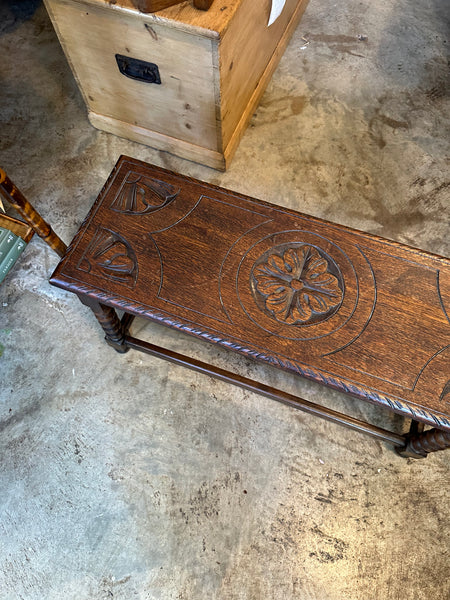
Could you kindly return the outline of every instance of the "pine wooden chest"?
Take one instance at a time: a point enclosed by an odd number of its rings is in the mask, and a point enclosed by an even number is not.
[[[241,136],[307,4],[307,0],[287,0],[281,14],[273,24],[267,26],[271,5],[271,0],[214,0],[209,11],[199,11],[189,1],[151,14],[140,13],[130,0],[43,0],[87,105],[90,122],[98,128],[218,169],[226,168],[239,142]]]

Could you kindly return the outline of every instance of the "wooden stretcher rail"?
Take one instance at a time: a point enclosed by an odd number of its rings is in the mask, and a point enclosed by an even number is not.
[[[128,348],[139,350],[158,358],[164,359],[172,363],[212,377],[266,397],[302,411],[365,434],[384,442],[390,443],[397,447],[403,447],[407,444],[405,436],[394,433],[349,416],[264,384],[187,356],[144,341],[129,335],[125,335],[125,344]]]

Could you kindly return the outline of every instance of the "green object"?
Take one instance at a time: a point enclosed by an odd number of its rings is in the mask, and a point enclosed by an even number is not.
[[[9,235],[6,239],[8,243],[3,249],[3,245],[0,248],[0,253],[5,248],[6,252],[5,253],[0,260],[0,283],[1,283],[13,266],[22,252],[25,248],[27,244],[23,239],[19,237],[12,233],[13,238],[10,243],[10,239]]]
[[[2,228],[2,232],[0,240],[0,265],[6,257],[13,245],[15,241],[18,237],[14,233],[7,229]]]
[[[0,246],[2,241],[10,232],[7,228],[1,227],[0,228]]]

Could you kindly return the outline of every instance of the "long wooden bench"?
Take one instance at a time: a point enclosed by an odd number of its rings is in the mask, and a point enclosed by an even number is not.
[[[107,341],[120,353],[135,348],[219,378],[394,444],[402,455],[417,458],[450,446],[450,260],[238,194],[122,156],[50,280],[52,284],[75,293],[92,309],[105,332]],[[149,319],[354,396],[389,409],[412,420],[410,431],[405,435],[390,432],[262,384],[133,337],[128,330],[135,316]],[[120,320],[115,309],[125,312]]]

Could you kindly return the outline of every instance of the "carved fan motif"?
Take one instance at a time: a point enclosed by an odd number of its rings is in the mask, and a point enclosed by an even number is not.
[[[159,209],[167,205],[175,199],[180,190],[170,184],[132,172],[130,172],[125,179],[119,191],[111,204],[110,208],[118,212],[130,214],[146,214]]]
[[[450,403],[450,379],[445,385],[442,392],[440,396],[440,401],[446,400],[446,402]],[[448,395],[448,399],[446,398]]]
[[[291,325],[304,325],[324,320],[336,312],[343,300],[343,288],[342,275],[332,258],[316,247],[304,244],[287,244],[268,251],[257,260],[253,268],[251,278],[252,293],[259,307],[267,314],[281,323]]]
[[[116,233],[104,228],[99,227],[97,230],[82,259],[79,264],[79,268],[84,271],[90,272],[118,282],[130,285],[134,285],[137,279],[138,270],[136,255],[128,242],[121,236]]]

